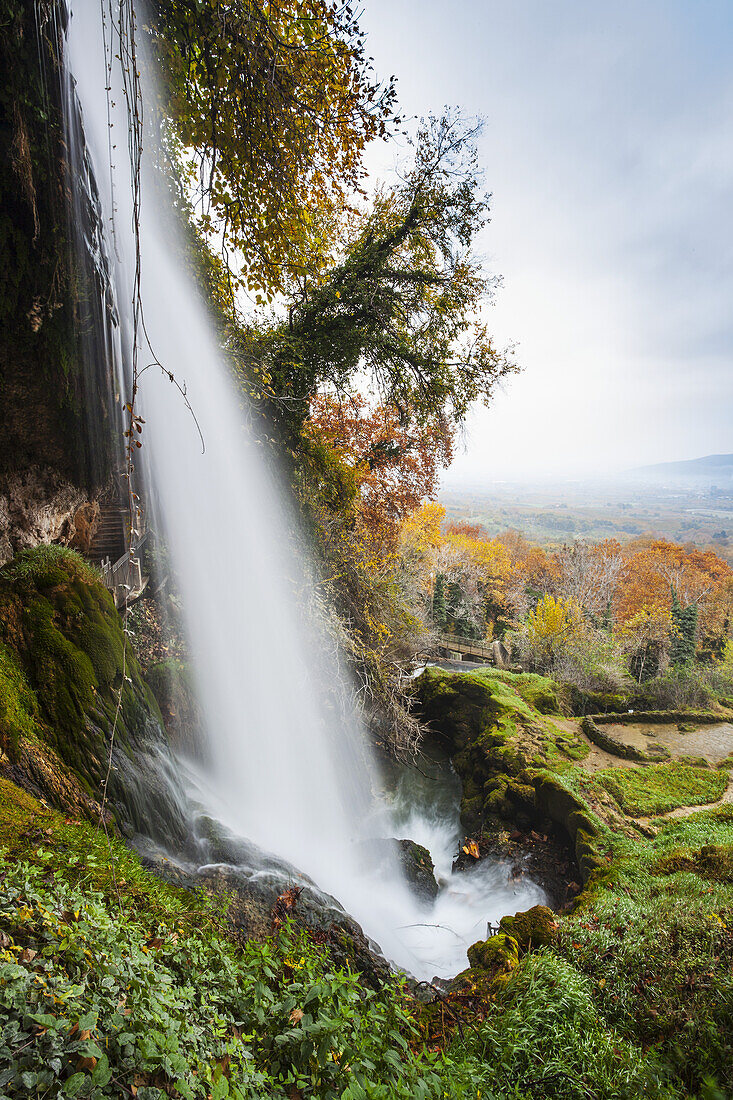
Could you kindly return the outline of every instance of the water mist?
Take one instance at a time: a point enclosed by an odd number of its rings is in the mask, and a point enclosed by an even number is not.
[[[481,889],[458,890],[444,890],[434,909],[414,899],[390,857],[371,870],[363,866],[364,839],[373,834],[402,835],[421,841],[428,818],[415,806],[402,834],[394,833],[405,799],[398,786],[390,801],[379,794],[367,738],[353,706],[324,610],[319,606],[317,571],[309,560],[277,475],[267,467],[257,440],[247,429],[243,395],[235,386],[208,314],[185,268],[173,218],[146,168],[144,155],[139,239],[145,328],[154,355],[185,389],[198,424],[163,370],[151,365],[142,374],[138,409],[146,419],[143,439],[153,488],[182,599],[186,627],[207,734],[206,763],[198,768],[195,797],[228,828],[297,867],[340,901],[391,959],[421,978],[456,972],[466,965],[465,947],[485,934],[486,921],[519,907],[496,892],[483,874]],[[114,224],[113,263],[124,345],[129,345],[135,257],[127,150],[128,126],[123,90],[112,87],[110,119],[104,90],[108,79],[99,5],[79,0],[72,5],[69,53],[107,226]],[[457,840],[457,797],[453,797],[452,818],[433,831],[433,849],[441,851],[441,873],[447,882]],[[155,98],[143,63],[143,101]],[[141,366],[151,359],[146,345],[140,349]]]

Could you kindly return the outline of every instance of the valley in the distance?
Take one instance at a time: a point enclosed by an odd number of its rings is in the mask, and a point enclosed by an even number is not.
[[[688,462],[668,463],[634,470],[614,480],[606,479],[527,483],[489,482],[482,486],[446,487],[439,496],[446,509],[446,522],[464,521],[480,524],[491,537],[513,528],[534,542],[550,547],[580,538],[596,541],[612,537],[624,543],[647,535],[710,549],[733,565],[733,456],[726,455]]]

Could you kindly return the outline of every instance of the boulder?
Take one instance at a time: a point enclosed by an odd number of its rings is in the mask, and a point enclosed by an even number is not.
[[[422,901],[432,901],[437,895],[439,887],[435,878],[433,861],[428,850],[410,839],[374,838],[360,844],[360,854],[365,864],[371,869],[383,864],[388,868],[390,861],[396,860],[402,871],[408,885]]]
[[[502,932],[516,940],[520,950],[527,951],[537,947],[550,945],[556,941],[558,933],[558,927],[555,915],[551,909],[543,905],[537,905],[526,911],[517,913],[513,916],[506,916],[501,919],[500,926]]]

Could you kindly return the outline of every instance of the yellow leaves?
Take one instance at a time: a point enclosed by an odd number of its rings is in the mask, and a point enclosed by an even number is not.
[[[567,642],[572,637],[581,635],[585,628],[582,610],[573,599],[556,598],[548,593],[540,599],[535,609],[528,613],[526,623],[528,637],[533,648],[540,651],[551,652]]]
[[[475,859],[480,859],[480,854],[479,847],[476,841],[472,839],[468,839],[462,847],[463,853],[470,856]]]
[[[363,35],[348,9],[314,0],[237,4],[172,2],[158,7],[156,42],[167,71],[171,110],[175,115],[180,149],[190,151],[185,168],[190,175],[194,161],[210,166],[210,178],[199,184],[212,208],[200,222],[203,233],[215,238],[223,227],[224,244],[248,257],[243,278],[265,298],[285,289],[288,279],[301,270],[322,267],[333,241],[317,218],[322,209],[342,205],[341,194],[360,187],[362,150],[393,115],[394,87],[375,83],[363,46]]]
[[[445,517],[445,507],[434,501],[430,501],[421,505],[405,519],[401,529],[401,538],[404,546],[409,547],[412,552],[424,555],[440,546],[444,542],[441,530],[442,523]]]

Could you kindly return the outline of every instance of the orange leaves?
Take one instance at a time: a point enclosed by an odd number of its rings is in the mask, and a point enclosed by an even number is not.
[[[306,432],[326,443],[353,473],[358,488],[360,515],[367,532],[381,546],[393,546],[396,542],[400,523],[437,489],[439,469],[448,465],[452,457],[452,433],[447,425],[418,426],[402,423],[394,407],[380,406],[370,407],[360,394],[341,399],[327,395],[318,395],[312,401]]]
[[[273,931],[276,931],[280,928],[294,915],[297,905],[298,900],[302,892],[302,887],[291,887],[276,899],[272,912],[271,919],[271,926]]]
[[[668,614],[671,602],[671,590],[675,591],[683,608],[696,602],[700,611],[701,629],[705,630],[717,620],[722,620],[733,606],[733,570],[712,551],[692,549],[664,540],[631,545],[624,550],[625,567],[620,580],[616,617],[618,623],[623,626],[638,622],[640,613],[652,618]]]

